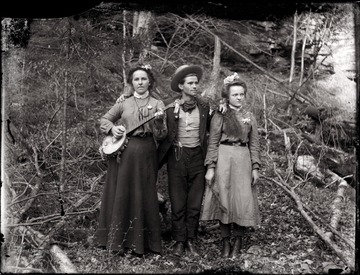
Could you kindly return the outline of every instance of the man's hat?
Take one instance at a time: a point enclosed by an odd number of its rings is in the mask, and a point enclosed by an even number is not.
[[[197,76],[199,81],[200,81],[203,72],[202,71],[201,67],[194,65],[182,65],[176,70],[173,76],[171,83],[171,89],[177,92],[181,92],[180,88],[178,86],[179,82],[187,76],[187,75],[194,74]]]

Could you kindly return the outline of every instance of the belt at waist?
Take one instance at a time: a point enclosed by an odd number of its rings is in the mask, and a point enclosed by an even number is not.
[[[220,144],[225,145],[234,146],[238,146],[247,147],[248,143],[237,142],[223,141],[221,142],[220,143]]]

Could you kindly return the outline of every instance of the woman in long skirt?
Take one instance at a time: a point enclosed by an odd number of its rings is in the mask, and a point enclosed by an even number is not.
[[[148,251],[162,253],[160,220],[156,184],[157,166],[156,147],[155,140],[163,139],[167,134],[166,120],[163,102],[152,97],[150,92],[155,82],[150,65],[136,67],[129,71],[128,82],[134,90],[133,96],[115,104],[100,120],[100,128],[103,133],[112,135],[116,138],[121,138],[125,133],[125,129],[130,129],[151,116],[155,116],[155,119],[148,122],[137,128],[130,136],[126,149],[118,156],[108,156],[108,168],[102,197],[98,228],[95,237],[95,244],[100,247],[105,247],[110,250],[123,253],[125,249],[131,249],[138,254],[142,254]]]
[[[258,170],[260,166],[259,151],[259,141],[257,129],[257,123],[254,115],[245,107],[245,102],[247,87],[244,81],[243,82],[236,73],[224,79],[224,89],[221,95],[228,100],[228,110],[225,114],[216,113],[212,119],[210,129],[209,144],[205,161],[207,168],[207,172],[205,177],[207,182],[201,217],[201,220],[219,220],[223,246],[221,253],[223,257],[234,257],[239,255],[242,244],[242,237],[245,235],[247,227],[252,227],[258,224],[260,220],[257,196],[256,183],[259,177]],[[232,228],[235,241],[232,250],[230,244],[231,230]]]

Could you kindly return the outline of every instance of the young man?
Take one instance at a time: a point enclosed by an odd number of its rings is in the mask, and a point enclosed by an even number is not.
[[[198,96],[199,94],[198,86],[202,76],[202,69],[198,66],[183,65],[176,70],[171,83],[171,89],[179,93],[177,97],[163,102],[166,106],[175,101],[175,107],[167,109],[167,118],[168,136],[159,144],[158,151],[158,160],[161,166],[167,161],[169,195],[171,204],[172,236],[176,243],[174,247],[174,254],[180,256],[184,253],[186,247],[193,256],[199,256],[199,253],[194,242],[196,238],[198,229],[201,206],[205,185],[205,172],[204,160],[206,155],[207,145],[207,132],[210,122],[209,105],[201,100]]]

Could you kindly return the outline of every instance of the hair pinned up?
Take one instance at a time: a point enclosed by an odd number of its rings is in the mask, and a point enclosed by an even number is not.
[[[240,78],[240,76],[236,73],[233,74],[229,76],[224,79],[224,87],[221,94],[223,98],[229,98],[229,90],[231,86],[240,86],[244,88],[245,96],[247,92],[247,86],[244,80]]]
[[[141,70],[147,73],[149,80],[150,84],[149,85],[149,91],[150,91],[154,88],[155,82],[155,78],[152,72],[152,68],[151,65],[147,64],[145,65],[139,65],[131,69],[130,70],[127,77],[127,82],[131,87],[132,85],[132,81],[133,73],[136,71]]]

